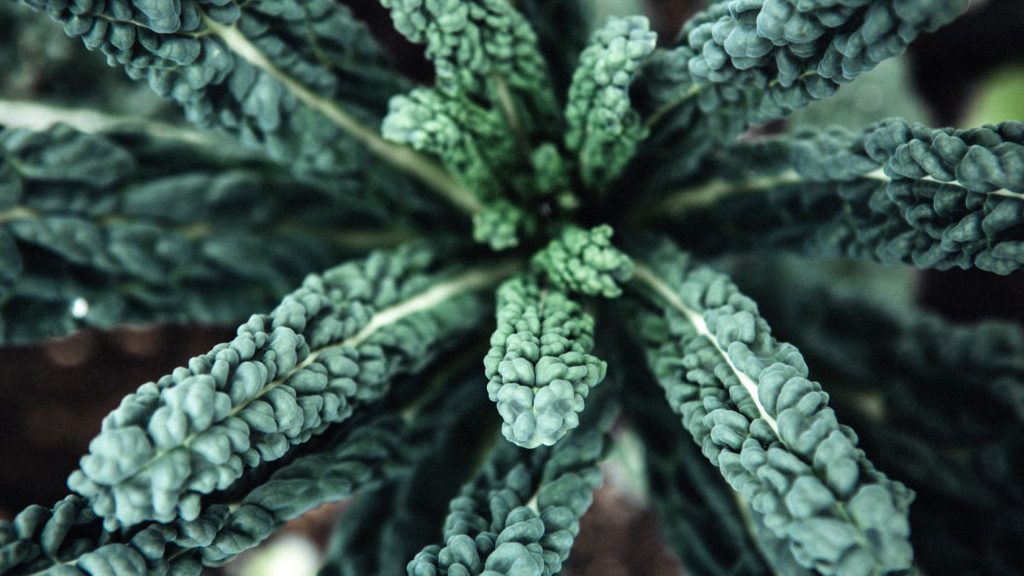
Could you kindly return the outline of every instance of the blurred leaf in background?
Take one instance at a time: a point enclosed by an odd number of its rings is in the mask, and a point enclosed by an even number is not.
[[[1024,63],[999,69],[985,78],[980,84],[977,95],[970,107],[966,121],[966,125],[978,125],[998,122],[1012,118],[1024,118]],[[1020,7],[1024,11],[1024,4]]]
[[[914,89],[910,77],[908,60],[903,56],[884,61],[874,69],[862,75],[829,98],[816,101],[789,116],[789,128],[840,126],[855,130],[889,117],[901,117],[909,121],[930,122],[926,107]]]
[[[59,26],[55,26],[46,13],[25,10],[12,2],[0,2],[0,101],[30,101],[34,103],[87,109],[112,113],[173,121],[182,126],[186,125],[178,108],[167,100],[159,96],[144,82],[133,82],[121,69],[108,66],[102,54],[84,51],[80,40],[67,36]]]

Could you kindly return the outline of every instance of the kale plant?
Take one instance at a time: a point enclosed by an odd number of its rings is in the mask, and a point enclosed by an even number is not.
[[[82,329],[157,322],[238,323],[237,336],[123,398],[68,481],[72,494],[51,507],[31,506],[0,527],[0,574],[194,575],[264,541],[281,524],[323,503],[359,495],[335,533],[322,575],[552,575],[561,572],[602,475],[600,465],[623,422],[646,443],[647,494],[688,574],[1012,574],[1024,565],[1024,442],[1024,337],[1009,325],[956,326],[908,308],[898,312],[844,289],[842,278],[779,258],[781,252],[941,269],[973,267],[1004,275],[1024,267],[1024,122],[938,130],[892,118],[854,131],[830,127],[764,137],[748,131],[829,95],[964,11],[966,0],[714,0],[688,22],[675,40],[658,39],[643,16],[610,19],[587,37],[585,3],[574,0],[380,0],[401,36],[425,47],[434,79],[417,83],[397,72],[390,56],[344,1],[332,0],[21,0],[0,9],[3,51],[24,35],[49,33],[25,7],[44,13],[116,67],[182,107],[191,129],[130,85],[68,66],[52,91],[63,106],[5,100],[0,148],[0,344],[24,344]],[[134,118],[97,113],[104,96],[78,94],[93,82],[111,86],[111,97],[138,102]],[[777,340],[759,308],[721,269],[728,268],[802,348]],[[859,433],[841,423],[817,377],[823,379]],[[7,63],[0,87],[9,90],[17,61]]]

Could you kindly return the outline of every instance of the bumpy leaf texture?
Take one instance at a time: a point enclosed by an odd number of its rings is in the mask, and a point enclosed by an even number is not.
[[[83,56],[80,41],[69,37],[44,14],[34,12],[9,1],[0,2],[0,70],[5,71],[0,78],[0,99],[41,103],[151,117],[165,117],[175,107],[152,92],[147,85],[131,81],[122,71],[106,66],[103,58]]]
[[[743,574],[754,576],[772,574],[771,566],[782,568],[782,561],[767,562],[747,518],[753,511],[744,508],[727,485],[722,482],[718,470],[703,457],[686,430],[679,425],[679,419],[665,402],[651,402],[646,400],[661,394],[653,377],[644,369],[630,373],[629,384],[636,391],[624,397],[624,410],[644,442],[644,461],[651,505],[660,520],[666,543],[680,559],[685,569],[701,574],[716,575]],[[628,361],[643,365],[642,352],[629,350]],[[800,568],[790,556],[788,566]]]
[[[322,574],[408,573],[413,576],[555,575],[561,571],[601,476],[599,465],[621,402],[645,441],[652,503],[671,525],[667,537],[692,573],[881,575],[915,571],[910,535],[935,538],[935,559],[965,554],[971,568],[1011,571],[1016,551],[991,551],[1022,532],[1012,520],[992,520],[998,508],[1019,512],[1021,398],[1020,333],[1004,328],[955,329],[933,319],[893,318],[859,303],[790,293],[774,287],[783,274],[752,280],[753,288],[789,315],[780,323],[839,379],[836,406],[864,428],[864,442],[898,481],[875,469],[794,346],[776,340],[756,305],[725,276],[693,262],[664,238],[630,237],[629,253],[613,245],[610,221],[633,230],[653,227],[699,253],[718,255],[772,248],[941,268],[974,267],[1006,274],[1024,265],[1024,124],[1012,122],[969,130],[933,129],[892,120],[858,131],[820,130],[734,144],[739,133],[824,97],[960,13],[965,0],[722,0],[695,16],[670,49],[659,49],[644,17],[612,19],[586,42],[577,1],[380,0],[400,34],[423,47],[436,72],[434,85],[413,87],[392,71],[382,50],[344,4],[333,0],[17,0],[58,20],[67,32],[182,106],[190,120],[223,133],[203,137],[141,123],[132,130],[50,128],[0,131],[0,342],[28,341],[82,327],[157,320],[241,322],[236,337],[128,396],[108,418],[68,483],[76,493],[51,508],[31,507],[0,527],[0,574],[195,574],[263,541],[278,525],[320,504],[364,492],[336,534]],[[927,527],[945,498],[987,532],[959,543],[945,530]],[[632,331],[636,341],[603,348],[621,372],[599,387],[609,365],[594,354],[596,317]],[[474,240],[508,256],[481,258],[482,247],[452,249],[436,224],[468,234],[471,221]],[[497,322],[479,375],[480,348],[467,341],[492,327],[487,309],[497,287]],[[322,268],[268,314],[240,315],[273,303],[303,275]],[[365,255],[373,245],[409,235],[425,241]],[[866,381],[863,397],[843,398],[843,378]],[[922,493],[921,518],[908,518],[914,491]],[[253,146],[241,152],[223,144],[225,136]],[[11,48],[0,38],[0,63]]]
[[[90,445],[90,452],[68,481],[72,489],[86,497],[108,528],[129,527],[146,520],[193,520],[201,512],[201,495],[228,488],[246,469],[283,457],[292,446],[305,442],[331,424],[348,419],[359,406],[383,399],[394,376],[416,371],[482,318],[480,290],[494,281],[479,272],[465,272],[457,276],[432,274],[433,256],[425,250],[403,250],[393,253],[377,253],[363,261],[340,266],[320,276],[311,276],[269,315],[255,315],[238,329],[238,336],[156,382],[143,385],[104,420],[103,431]]]
[[[32,573],[48,570],[60,570],[62,574],[186,574],[198,574],[203,567],[220,565],[267,538],[286,521],[327,502],[337,500],[395,474],[406,466],[405,429],[402,420],[391,416],[374,416],[355,420],[358,425],[328,435],[330,442],[325,450],[301,456],[274,471],[270,476],[233,502],[217,502],[205,507],[200,515],[192,520],[178,519],[169,523],[146,523],[133,534],[120,537],[104,532],[86,500],[78,496],[69,496],[50,509],[34,506],[20,513],[11,524],[0,527],[0,573]]]
[[[238,135],[243,141],[263,145],[273,156],[311,170],[335,173],[366,158],[337,124],[323,121],[323,113],[337,113],[332,102],[346,102],[346,113],[353,122],[373,122],[381,116],[380,103],[406,85],[390,68],[370,34],[342,4],[329,1],[258,0],[240,5],[228,0],[140,1],[93,2],[89,0],[18,0],[24,4],[47,13],[62,24],[67,35],[80,37],[88,48],[101,51],[110,63],[121,65],[133,79],[146,79],[155,91],[180,103],[191,120],[203,126],[216,126]]]
[[[85,134],[63,125],[43,131],[0,130],[0,342],[19,344],[67,333],[81,327],[106,328],[117,324],[162,321],[213,323],[238,323],[255,310],[269,307],[312,269],[321,269],[388,239],[384,210],[363,199],[357,182],[338,181],[330,188],[299,180],[255,154],[224,151],[220,139],[192,142],[137,128],[102,134]]]
[[[876,470],[857,446],[857,437],[851,429],[839,424],[819,383],[809,380],[807,366],[795,346],[776,342],[753,301],[739,293],[728,278],[705,267],[695,267],[672,246],[662,245],[646,256],[650,266],[638,269],[638,279],[648,287],[653,308],[641,321],[641,331],[650,364],[672,407],[708,458],[761,519],[774,538],[785,543],[798,564],[825,574],[863,575],[909,570],[912,562],[908,508],[914,493]]]
[[[1010,122],[966,130],[932,129],[891,119],[854,134],[843,129],[801,133],[792,138],[733,146],[705,165],[707,180],[668,195],[648,213],[680,241],[699,250],[713,253],[782,247],[815,256],[860,258],[888,263],[908,263],[920,268],[977,268],[1006,275],[1022,267],[1024,256],[1024,122]]]
[[[540,287],[534,279],[516,277],[502,285],[498,291],[497,328],[491,337],[491,348],[484,360],[488,394],[491,400],[496,403],[503,420],[502,432],[508,441],[526,448],[555,445],[567,432],[579,426],[579,416],[590,390],[604,379],[607,364],[592,355],[594,319],[563,292]]]
[[[775,120],[800,107],[833,94],[836,89],[887,58],[898,55],[922,32],[934,30],[959,15],[966,6],[966,0],[808,0],[728,0],[714,3],[686,23],[673,49],[658,51],[638,84],[646,123],[654,130],[650,144],[637,159],[631,176],[643,180],[645,165],[671,163],[670,172],[681,175],[693,174],[702,159],[721,144],[730,142],[751,124]]]
[[[444,527],[443,544],[426,546],[408,565],[409,576],[476,574],[487,576],[522,574],[552,576],[559,573],[569,553],[573,540],[579,532],[579,520],[592,502],[592,493],[601,483],[601,472],[598,464],[605,451],[605,432],[614,420],[614,411],[606,401],[589,411],[587,421],[555,446],[526,452],[510,443],[500,442],[491,452],[475,480],[463,486],[459,496],[452,500]]]
[[[631,106],[629,88],[643,62],[656,48],[657,35],[649,29],[649,22],[643,16],[611,20],[594,34],[591,45],[583,51],[569,90],[565,116],[568,127],[565,138],[567,148],[578,155],[580,173],[583,181],[588,186],[602,189],[619,174],[647,133],[639,115]]]
[[[460,480],[471,476],[481,451],[487,448],[493,436],[492,413],[489,409],[485,391],[479,385],[478,354],[462,354],[454,360],[460,368],[453,373],[450,366],[442,366],[433,377],[435,382],[428,401],[417,411],[406,438],[415,448],[410,466],[373,492],[361,494],[343,521],[337,524],[320,575],[325,576],[358,576],[368,574],[402,574],[409,560],[421,549],[437,539],[447,513],[449,501],[457,495]]]
[[[401,0],[382,0],[383,6],[390,8],[396,29],[411,41],[426,44],[426,55],[435,65],[438,89],[449,96],[485,99],[494,99],[495,77],[506,84],[527,104],[528,117],[536,117],[538,113],[550,116],[555,110],[553,93],[549,88],[547,66],[539,50],[536,34],[522,14],[510,2],[479,0],[447,0],[428,2],[409,2]]]
[[[911,486],[917,494],[911,514],[912,538],[920,567],[930,572],[969,572],[1014,573],[1022,563],[1021,548],[1004,545],[1024,536],[1021,511],[1024,496],[1016,479],[1024,472],[1024,452],[1017,441],[1024,432],[1024,336],[1018,326],[993,322],[960,327],[914,309],[896,308],[883,296],[853,294],[833,275],[808,275],[804,263],[777,258],[747,269],[743,282],[764,306],[775,330],[794,341],[816,365],[833,375],[829,382],[838,411],[848,416],[877,464]],[[987,529],[964,534],[957,526],[983,526]]]
[[[611,241],[613,229],[606,224],[587,230],[574,226],[567,226],[557,238],[551,241],[546,247],[535,254],[532,261],[533,268],[545,275],[554,286],[564,291],[589,296],[602,296],[606,298],[616,298],[622,294],[621,285],[632,278],[634,265],[630,257],[614,246]]]

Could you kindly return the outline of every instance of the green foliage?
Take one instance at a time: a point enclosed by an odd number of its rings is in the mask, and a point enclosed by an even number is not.
[[[156,382],[144,384],[105,419],[102,433],[93,440],[80,468],[68,478],[71,488],[90,499],[97,514],[104,517],[108,529],[132,526],[144,520],[193,520],[201,510],[201,495],[228,488],[246,469],[281,458],[294,445],[304,442],[331,424],[346,420],[362,405],[380,400],[387,392],[391,378],[427,363],[431,353],[474,323],[482,309],[479,295],[471,291],[487,285],[490,279],[473,274],[430,276],[432,257],[428,251],[404,250],[391,254],[377,253],[362,262],[343,265],[318,276],[310,276],[269,315],[255,315],[238,329],[238,336]]]
[[[485,199],[495,198],[499,185],[495,179],[515,156],[500,111],[453,99],[438,90],[419,88],[406,95],[395,96],[390,100],[389,112],[382,125],[382,135],[389,140],[438,156],[447,170]]]
[[[296,2],[289,0],[258,0],[240,5],[223,0],[186,0],[182,2],[95,2],[84,0],[23,0],[30,7],[45,11],[62,24],[67,35],[81,38],[89,49],[102,51],[110,64],[120,64],[133,79],[145,79],[155,91],[182,104],[189,119],[204,126],[216,126],[238,135],[243,142],[262,144],[275,158],[295,163],[297,168],[337,173],[365,158],[337,126],[319,121],[316,99],[345,101],[354,120],[373,121],[380,117],[382,100],[406,85],[391,70],[368,32],[343,5],[327,0]],[[296,82],[312,94],[306,97],[289,88],[288,82]]]
[[[333,192],[318,184],[302,182],[255,155],[226,153],[217,149],[218,141],[192,143],[137,130],[92,135],[59,126],[45,131],[1,130],[0,144],[0,342],[22,343],[67,333],[85,326],[107,328],[117,324],[159,321],[226,323],[240,321],[255,309],[269,306],[309,272],[361,252],[389,235],[383,211],[360,198],[356,182],[336,184]],[[339,225],[350,229],[350,234],[324,234]]]
[[[402,422],[391,417],[362,419],[359,426],[331,435],[335,444],[325,451],[302,456],[281,467],[235,502],[211,504],[194,520],[178,519],[170,523],[147,523],[130,538],[113,538],[102,531],[86,500],[77,496],[69,496],[50,509],[30,506],[0,536],[0,570],[43,571],[62,563],[64,574],[162,574],[169,570],[191,572],[204,565],[213,566],[222,564],[267,538],[286,521],[327,502],[343,498],[384,478],[395,475],[407,459],[400,444],[403,429]]]
[[[535,280],[528,278],[515,278],[502,285],[498,291],[497,328],[491,338],[491,347],[484,359],[488,396],[496,405],[503,420],[502,433],[512,443],[527,448],[553,445],[568,432],[579,425],[579,414],[591,389],[603,380],[608,365],[589,353],[593,347],[594,319],[562,291],[540,287]]]
[[[511,444],[502,442],[493,450],[474,481],[463,486],[459,496],[453,499],[444,526],[443,545],[432,545],[423,549],[408,565],[408,575],[413,576],[472,573],[487,576],[522,574],[549,576],[558,574],[579,531],[579,519],[590,505],[593,491],[601,484],[601,474],[598,464],[604,453],[605,443],[603,433],[613,419],[606,405],[591,411],[589,422],[552,448],[541,448],[526,454]]]
[[[1024,187],[1024,122],[1010,122],[970,130],[934,129],[890,119],[855,134],[840,128],[798,134],[795,138],[733,147],[706,167],[707,180],[703,185],[671,194],[652,213],[688,241],[687,235],[706,226],[723,230],[721,234],[693,242],[707,251],[786,247],[808,254],[857,257],[889,263],[911,263],[920,268],[976,268],[1008,275],[1024,265],[1024,246],[1020,235]]]
[[[537,37],[527,20],[506,0],[440,0],[434,1],[382,0],[381,4],[390,9],[396,29],[411,41],[426,44],[426,56],[434,63],[438,89],[448,96],[496,100],[495,90],[500,90],[503,82],[529,105],[532,113],[553,114],[554,97],[547,86],[547,71],[545,62],[539,51]]]
[[[457,370],[446,366],[433,379],[429,398],[417,412],[405,438],[406,444],[414,447],[410,466],[372,492],[361,495],[346,516],[350,520],[337,524],[328,555],[320,573],[324,576],[356,576],[366,574],[401,574],[410,558],[438,537],[450,500],[457,494],[459,485],[451,480],[472,474],[472,465],[482,447],[476,432],[482,427],[490,429],[486,394],[479,384],[478,355],[463,354],[456,359]],[[460,386],[453,392],[451,387]]]
[[[611,244],[613,229],[607,224],[588,230],[572,226],[565,228],[559,236],[533,257],[533,267],[547,276],[551,283],[562,290],[589,296],[602,296],[606,298],[616,298],[622,294],[620,284],[629,280],[633,273],[633,263],[629,257]]]
[[[602,189],[619,174],[647,133],[637,112],[631,108],[629,88],[642,62],[654,51],[657,37],[649,28],[647,20],[641,17],[613,19],[595,34],[591,45],[583,51],[569,91],[566,112],[567,131],[565,138],[567,148],[578,154],[581,179],[589,186]]]
[[[673,50],[657,53],[640,82],[646,95],[644,108],[648,122],[655,130],[655,140],[670,148],[676,173],[691,175],[701,160],[717,146],[734,138],[752,123],[768,122],[834,93],[840,85],[849,82],[887,58],[898,55],[922,32],[933,30],[955,18],[965,8],[966,0],[851,0],[840,2],[828,0],[732,0],[716,2],[686,23]],[[640,167],[657,157],[642,156],[636,164]]]
[[[815,137],[798,139],[793,162],[797,171],[815,181],[848,180],[880,168],[892,180],[934,180],[940,182],[955,182],[970,192],[983,193],[1024,192],[1024,177],[1020,173],[1020,167],[1024,165],[1024,122],[1010,122],[968,130],[941,129],[933,130],[918,124],[910,126],[899,120],[883,121],[856,135],[843,130],[827,131]]]
[[[91,109],[140,115],[166,116],[175,107],[155,94],[144,84],[132,82],[122,71],[111,68],[98,58],[82,58],[79,40],[69,37],[44,14],[27,11],[13,2],[0,2],[0,69],[5,71],[0,80],[0,98],[19,101],[44,101],[55,105],[87,107]]]
[[[748,530],[744,516],[752,512],[743,509],[726,485],[718,481],[719,472],[706,460],[678,422],[678,418],[665,403],[644,402],[640,393],[624,398],[624,410],[642,437],[651,504],[662,523],[666,541],[687,568],[699,574],[718,575],[736,574],[767,575],[772,573]],[[630,386],[641,389],[643,398],[658,394],[656,383],[644,372],[631,379]],[[629,360],[643,362],[642,357]]]
[[[536,232],[536,222],[518,206],[504,200],[497,200],[484,210],[474,215],[473,220],[473,237],[475,241],[487,244],[495,250],[504,250],[518,246],[520,242],[520,236],[530,236]]]
[[[912,532],[922,535],[916,545],[920,566],[929,573],[1014,573],[1024,560],[1020,548],[1001,545],[1024,537],[1024,526],[1020,522],[1024,497],[1017,479],[1024,473],[1024,454],[1017,440],[1024,431],[1024,335],[1018,326],[994,322],[962,327],[917,310],[893,311],[882,305],[888,296],[847,290],[834,276],[807,277],[802,263],[776,259],[765,261],[744,275],[759,301],[765,304],[774,328],[794,341],[814,364],[834,375],[833,398],[838,410],[854,423],[865,448],[883,468],[914,485],[917,493],[911,517]],[[985,525],[988,529],[965,535],[956,528],[965,525]]]
[[[914,493],[876,470],[856,444],[856,436],[849,428],[840,426],[819,383],[807,379],[808,369],[797,348],[775,340],[753,301],[742,295],[726,277],[705,267],[692,267],[686,256],[668,245],[652,249],[645,260],[651,265],[637,274],[650,293],[654,309],[639,318],[640,330],[651,368],[665,392],[667,400],[712,463],[718,467],[732,488],[743,496],[775,537],[786,542],[797,563],[825,574],[865,574],[894,572],[910,569],[912,558],[907,511]]]
[[[584,2],[543,0],[380,0],[399,33],[423,49],[436,74],[431,85],[416,85],[390,68],[388,52],[344,4],[333,0],[19,0],[0,9],[0,141],[0,343],[30,343],[83,328],[161,322],[240,323],[235,337],[127,396],[107,418],[68,483],[74,493],[50,508],[33,505],[0,526],[0,575],[196,575],[260,543],[283,523],[327,502],[355,497],[332,537],[323,575],[554,576],[562,571],[591,501],[620,410],[643,443],[648,498],[688,573],[874,576],[933,572],[1019,574],[1024,496],[1016,480],[1024,473],[1024,337],[1008,326],[957,327],[908,309],[903,295],[884,309],[835,291],[858,284],[809,267],[789,268],[767,250],[945,269],[956,266],[1009,274],[1024,266],[1024,124],[1017,120],[962,131],[888,120],[860,129],[817,127],[735,142],[739,133],[829,95],[960,13],[964,0],[730,0],[714,2],[688,22],[673,47],[659,49],[644,17],[612,18],[591,35]],[[64,57],[25,82],[41,54],[68,50],[15,4],[36,8],[116,66],[177,103],[204,132],[173,126],[174,115],[149,101],[113,104],[138,88],[96,72],[98,88],[72,99],[94,67],[73,68]],[[806,353],[776,339],[753,299],[676,245],[699,255],[759,254],[732,262],[743,288],[766,304],[764,315]]]

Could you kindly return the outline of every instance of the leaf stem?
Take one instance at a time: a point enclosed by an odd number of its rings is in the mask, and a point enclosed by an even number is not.
[[[481,211],[483,207],[478,198],[469,190],[465,188],[433,161],[408,147],[399,145],[383,139],[379,133],[363,124],[332,101],[320,96],[276,66],[247,38],[237,28],[225,26],[203,15],[203,20],[207,28],[224,42],[227,48],[246,61],[269,74],[281,83],[301,101],[318,112],[362,144],[384,161],[416,177],[442,195],[452,203],[470,214]]]
[[[757,176],[744,180],[731,180],[724,178],[713,178],[696,185],[680,189],[670,193],[658,201],[643,205],[631,214],[627,220],[637,223],[647,222],[651,219],[677,218],[690,212],[709,208],[724,198],[738,194],[764,192],[783,185],[808,184],[828,184],[836,181],[823,181],[807,179],[791,168],[768,176]],[[886,185],[895,180],[886,174],[883,169],[879,168],[857,177],[862,180],[874,180],[880,185]],[[976,193],[1016,199],[1024,202],[1024,193],[1015,192],[1005,189],[998,189],[993,191]],[[943,182],[927,176],[913,180],[958,186],[957,182]]]
[[[0,99],[0,128],[23,128],[36,131],[45,130],[57,124],[66,124],[82,132],[91,133],[101,133],[120,129],[139,128],[154,137],[197,144],[219,144],[223,139],[206,132],[182,128],[145,118],[115,115],[93,110],[60,107],[32,102]],[[221,150],[226,148],[222,146],[217,147]]]
[[[725,361],[731,371],[751,397],[760,415],[778,437],[778,425],[775,419],[769,415],[760,400],[758,394],[757,385],[750,376],[738,369],[726,352],[721,346],[716,337],[709,329],[701,313],[686,305],[676,292],[647,266],[637,262],[634,274],[635,279],[645,284],[671,307],[683,315],[691,324],[699,335],[708,340]]]
[[[412,241],[416,238],[409,230],[396,226],[374,227],[359,227],[344,229],[310,226],[297,221],[285,221],[268,229],[276,234],[303,234],[324,239],[329,245],[355,252],[367,252],[374,249],[395,246]],[[185,225],[155,221],[146,221],[150,225],[157,226],[168,232],[174,231],[179,233],[189,240],[199,240],[210,236],[220,229],[217,222],[198,221]],[[44,214],[24,205],[17,205],[0,212],[0,225],[23,220],[41,220],[54,214]],[[132,217],[114,213],[98,215],[68,214],[102,227],[132,222]]]
[[[0,211],[0,225],[5,224],[9,222],[21,220],[37,220],[41,218],[38,213],[26,207],[19,205],[17,205],[5,211]]]
[[[644,126],[647,131],[651,130],[666,116],[675,109],[683,104],[698,94],[703,90],[704,85],[698,84],[693,84],[681,95],[677,98],[666,103],[655,110],[644,122]]]
[[[253,402],[282,385],[291,377],[315,362],[327,351],[349,347],[357,347],[383,328],[396,323],[414,314],[431,309],[459,295],[480,290],[493,285],[519,268],[520,262],[511,260],[492,265],[482,265],[445,280],[393,305],[375,312],[369,322],[355,334],[343,340],[311,351],[306,358],[267,384],[254,395],[231,408],[226,418],[236,416]],[[132,473],[136,474],[150,469],[178,447],[158,452]],[[204,430],[198,430],[188,435],[179,445],[187,450]]]
[[[515,140],[520,152],[529,164],[530,158],[530,145],[527,137],[525,133],[523,124],[516,109],[516,104],[508,84],[504,78],[496,74],[492,76],[495,87],[495,92],[499,102],[500,106],[509,128]]]

